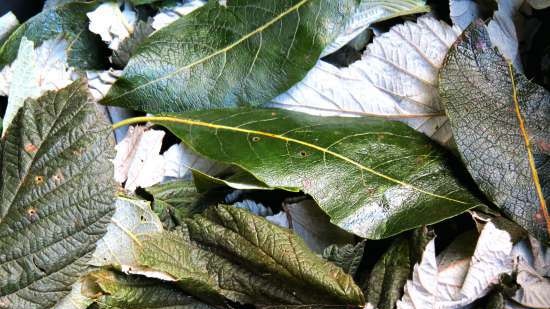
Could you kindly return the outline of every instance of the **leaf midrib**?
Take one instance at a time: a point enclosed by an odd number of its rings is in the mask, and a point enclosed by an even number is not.
[[[218,130],[223,130],[243,133],[248,134],[258,135],[287,142],[291,142],[297,144],[316,150],[324,154],[328,154],[336,158],[341,160],[369,173],[389,181],[428,195],[437,198],[461,204],[469,204],[466,202],[458,200],[427,191],[377,171],[341,154],[320,146],[304,141],[268,132],[246,129],[239,127],[234,127],[195,120],[191,119],[171,117],[169,116],[159,116],[147,117],[145,116],[132,118],[122,121],[113,127],[114,129],[126,125],[145,122],[171,123],[210,128]]]
[[[104,101],[104,104],[117,100],[123,97],[140,89],[163,80],[174,76],[185,70],[200,64],[216,56],[229,51],[255,35],[262,32],[281,19],[293,12],[298,10],[302,6],[308,2],[313,0],[302,0],[289,8],[266,23],[243,36],[238,40],[230,44],[225,47],[199,59],[172,72],[161,77],[155,79],[143,84],[138,86],[115,97]]]

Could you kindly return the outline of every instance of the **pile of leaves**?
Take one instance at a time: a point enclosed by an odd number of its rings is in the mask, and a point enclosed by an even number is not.
[[[42,11],[21,25],[12,12],[0,17],[0,95],[7,97],[2,119],[0,171],[0,308],[380,308],[550,308],[550,117],[550,0],[457,0],[428,2],[421,0],[165,0],[90,1],[47,0]]]

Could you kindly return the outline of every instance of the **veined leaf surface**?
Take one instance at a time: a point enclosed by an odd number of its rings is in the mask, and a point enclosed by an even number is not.
[[[121,77],[102,101],[106,105],[116,105],[154,113],[165,112],[180,112],[192,109],[228,107],[263,104],[301,80],[316,62],[324,48],[333,41],[360,0],[259,0],[253,2],[242,0],[229,0],[225,7],[213,1],[152,34],[142,45],[130,60]]]
[[[57,301],[70,292],[71,286],[83,272],[97,241],[103,236],[114,208],[114,190],[112,160],[113,148],[109,139],[111,131],[106,122],[100,117],[92,103],[84,81],[78,81],[57,92],[49,92],[36,100],[28,99],[16,115],[1,143],[0,206],[0,308],[52,308]]]
[[[205,213],[186,220],[184,229],[139,237],[142,245],[136,252],[139,261],[145,266],[158,271],[163,271],[174,277],[181,288],[192,295],[214,304],[224,304],[224,297],[238,302],[254,304],[258,306],[286,304],[324,304],[357,305],[364,304],[363,294],[352,278],[341,269],[326,261],[308,249],[304,242],[289,230],[278,226],[244,209],[221,205],[207,209]]]
[[[97,2],[83,3],[85,2],[74,2],[45,9],[45,10],[30,19],[15,30],[0,48],[0,68],[11,63],[16,57],[21,39],[24,37],[34,42],[35,46],[39,46],[44,41],[61,37],[69,43],[68,54],[68,61],[69,65],[82,69],[103,69],[103,57],[99,47],[103,44],[99,38],[88,30],[88,21],[86,13],[91,11],[97,7]]]
[[[547,207],[547,200],[550,194],[550,93],[542,87],[531,82],[508,62],[492,47],[487,29],[481,21],[475,21],[464,33],[450,51],[440,75],[440,94],[450,120],[457,146],[472,176],[484,193],[509,216],[539,239],[548,242],[550,233],[550,218]]]
[[[478,204],[477,200],[461,186],[449,168],[445,158],[450,155],[426,137],[401,123],[372,118],[317,117],[289,111],[270,109],[230,109],[187,113],[178,117],[137,118],[131,121],[149,120],[166,126],[187,145],[199,153],[211,159],[239,166],[270,187],[303,192],[312,196],[323,210],[331,217],[331,221],[344,229],[363,237],[372,238],[387,237],[418,226],[437,222],[458,214]]]

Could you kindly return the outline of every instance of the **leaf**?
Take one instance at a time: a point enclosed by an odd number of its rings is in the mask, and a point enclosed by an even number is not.
[[[321,254],[325,248],[332,244],[343,246],[354,242],[354,235],[330,223],[330,217],[311,199],[301,201],[284,203],[283,208],[290,221],[289,226],[296,234],[300,236],[312,251]]]
[[[12,122],[2,143],[0,190],[0,307],[17,308],[50,308],[71,290],[71,286],[84,270],[97,241],[103,236],[114,209],[114,195],[115,187],[112,181],[112,142],[110,138],[111,131],[106,122],[97,112],[86,89],[85,82],[80,80],[57,92],[48,92],[37,100],[27,100]]]
[[[72,289],[71,287],[71,292],[55,305],[54,309],[85,309],[89,307],[93,302],[93,300],[89,298],[82,294],[82,287],[83,289],[81,279],[73,284]]]
[[[531,82],[523,75],[515,70],[491,45],[487,31],[482,22],[478,21],[468,28],[449,53],[440,75],[440,94],[450,120],[456,142],[462,157],[471,175],[487,197],[524,228],[542,241],[549,242],[550,220],[546,204],[546,199],[550,191],[549,171],[550,135],[548,128],[550,121],[550,94],[543,88]]]
[[[105,96],[111,87],[117,79],[121,76],[122,71],[110,69],[105,71],[87,71],[86,76],[88,80],[88,84],[91,92],[95,100],[99,100]]]
[[[527,0],[528,3],[534,8],[538,10],[540,10],[550,7],[550,1],[548,0]]]
[[[550,289],[550,279],[546,278],[539,274],[524,260],[520,259],[517,269],[516,280],[520,287],[516,292],[512,299],[522,305],[529,308],[550,308],[550,295],[548,292]]]
[[[288,111],[268,109],[232,109],[188,113],[177,117],[138,118],[134,121],[148,120],[164,125],[192,149],[210,159],[224,163],[237,165],[270,187],[293,191],[301,191],[312,196],[317,203],[331,218],[331,222],[348,231],[367,238],[381,238],[390,236],[421,225],[434,223],[456,215],[478,204],[477,200],[458,183],[445,160],[449,154],[430,141],[423,135],[398,122],[385,121],[377,118],[360,118],[316,117]]]
[[[0,45],[4,43],[4,42],[9,36],[19,25],[19,22],[16,17],[11,11],[6,13],[0,17]]]
[[[137,276],[126,276],[118,273],[102,270],[93,273],[87,276],[86,280],[89,292],[93,289],[95,301],[99,308],[128,308],[151,309],[209,309],[213,308],[187,295],[179,290],[176,286],[154,279],[145,278]]]
[[[451,131],[439,101],[437,90],[437,75],[446,53],[458,35],[452,28],[430,16],[422,16],[415,23],[411,22],[395,26],[388,32],[374,39],[373,43],[368,46],[361,60],[354,63],[349,67],[341,69],[320,60],[302,81],[285,93],[274,99],[271,106],[305,112],[315,115],[362,116],[376,116],[400,120],[444,145],[451,141]]]
[[[119,49],[119,45],[134,32],[134,27],[137,20],[137,14],[128,3],[122,3],[123,9],[122,11],[119,1],[114,2],[106,2],[99,5],[92,11],[86,14],[89,20],[89,30],[93,33],[100,35],[102,40],[108,44],[109,48],[115,51]]]
[[[206,4],[206,1],[202,0],[184,0],[181,4],[179,1],[175,6],[164,7],[160,9],[158,14],[153,17],[152,28],[156,30],[162,29],[177,20],[181,17],[190,13]]]
[[[103,104],[121,106],[153,113],[166,112],[181,112],[186,110],[263,104],[302,79],[314,65],[325,46],[332,42],[359,1],[355,0],[282,0],[278,1],[260,0],[243,8],[240,1],[232,0],[225,6],[219,5],[217,1],[211,1],[199,9],[151,35],[142,45],[125,68],[122,77],[116,82],[103,100]],[[212,16],[218,16],[213,21]]]
[[[150,34],[155,30],[152,26],[150,21],[146,22],[138,20],[135,26],[133,33],[130,34],[130,36],[121,42],[117,50],[114,50],[111,59],[114,64],[122,68],[126,66],[130,58],[130,57],[134,55],[137,49]]]
[[[262,218],[251,214],[245,210],[229,206],[210,207],[204,214],[186,221],[186,229],[140,237],[143,246],[137,249],[138,260],[145,266],[165,272],[178,279],[178,285],[185,291],[212,304],[223,304],[225,297],[237,302],[255,304],[260,306],[282,304],[363,304],[364,300],[360,289],[354,284],[353,279],[338,268],[309,251],[303,242],[288,230],[274,225]]]
[[[381,309],[393,309],[403,293],[403,288],[412,270],[413,265],[421,258],[418,252],[422,252],[431,238],[428,234],[427,228],[420,228],[411,234],[406,234],[394,240],[388,249],[376,263],[371,272],[366,286],[367,292],[367,301],[376,308]]]
[[[419,264],[415,265],[412,279],[406,282],[404,295],[401,300],[397,302],[397,309],[416,308],[461,308],[486,295],[491,289],[491,285],[496,282],[501,274],[511,273],[513,266],[511,254],[513,246],[510,235],[505,231],[499,229],[490,221],[484,228],[479,238],[473,255],[470,259],[466,258],[458,251],[459,255],[452,260],[443,263],[436,260],[434,240],[429,242]]]
[[[524,0],[500,0],[498,3],[498,9],[494,14],[493,18],[488,24],[487,28],[492,44],[497,47],[501,54],[507,59],[512,62],[516,70],[522,72],[523,68],[519,51],[519,41],[515,22],[515,18]]]
[[[12,33],[8,39],[0,48],[0,67],[10,64],[16,57],[18,49],[22,38],[25,37],[38,46],[46,40],[58,38],[60,35],[71,47],[68,51],[68,61],[69,65],[76,68],[90,70],[99,69],[103,69],[104,64],[102,52],[99,47],[102,45],[101,40],[92,33],[87,30],[87,20],[86,13],[91,11],[97,7],[97,2],[83,3],[85,2],[75,2],[49,8],[36,15],[23,24]]]
[[[341,268],[348,274],[354,277],[358,269],[363,256],[366,242],[362,241],[354,245],[348,244],[340,247],[336,245],[332,245],[326,248],[323,252],[323,257],[337,266]]]
[[[458,26],[460,29],[464,29],[468,27],[474,20],[481,17],[481,9],[479,5],[476,1],[472,0],[449,0],[450,13],[450,17],[454,25]]]
[[[128,272],[141,270],[138,266],[136,259],[133,253],[134,247],[141,245],[138,239],[140,235],[162,232],[163,230],[162,224],[159,219],[151,209],[148,202],[119,196],[116,201],[116,210],[107,229],[107,233],[97,242],[97,247],[88,264],[99,267],[104,266],[113,266]]]
[[[336,51],[351,41],[361,33],[367,29],[371,24],[401,16],[427,12],[431,10],[424,0],[361,0],[360,4],[351,15],[343,29],[343,30],[333,42],[325,48],[321,55],[323,57]]]

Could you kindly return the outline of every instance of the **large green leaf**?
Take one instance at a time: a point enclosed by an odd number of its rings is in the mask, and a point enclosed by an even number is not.
[[[114,208],[114,184],[112,180],[113,170],[110,160],[113,153],[110,128],[95,108],[86,89],[86,82],[80,80],[57,92],[49,92],[36,100],[28,99],[15,117],[1,143],[0,206],[0,308],[51,308],[60,298],[69,293],[71,286],[84,270],[97,241],[104,233]]]
[[[75,2],[46,9],[23,24],[12,33],[8,39],[0,48],[0,67],[10,64],[16,57],[21,39],[24,37],[34,42],[36,46],[49,39],[53,39],[60,36],[68,42],[70,47],[68,50],[68,63],[72,66],[83,69],[103,69],[104,59],[101,49],[103,45],[100,38],[88,30],[88,20],[86,13],[91,11],[97,7],[97,2],[86,3],[82,2]]]
[[[303,78],[309,69],[313,67],[326,45],[332,42],[360,0],[258,0],[253,2],[246,0],[228,0],[226,7],[212,1],[153,34],[141,45],[126,67],[121,78],[116,82],[103,100],[104,104],[122,106],[155,113],[162,112],[179,112],[191,109],[225,107],[262,104],[288,89]]]
[[[210,207],[205,213],[186,220],[184,229],[153,235],[144,235],[140,237],[141,247],[137,248],[138,261],[146,267],[165,272],[176,279],[181,288],[192,295],[214,304],[224,304],[224,297],[238,302],[256,304],[260,306],[283,304],[346,304],[355,305],[364,304],[363,294],[352,278],[341,269],[324,260],[309,250],[303,241],[289,230],[277,226],[262,218],[252,214],[246,210],[230,206]]]
[[[484,193],[509,216],[539,239],[549,242],[550,220],[546,201],[550,195],[550,93],[542,87],[531,82],[523,75],[515,70],[492,46],[486,27],[481,21],[476,21],[468,28],[450,51],[440,74],[440,94],[450,120],[457,146],[471,174]]]
[[[105,270],[101,270],[88,275],[85,280],[85,294],[88,294],[96,303],[98,308],[109,308],[107,309],[122,308],[157,309],[214,309],[212,307],[203,303],[184,293],[173,284],[160,281],[156,279],[152,279],[136,276],[127,276],[117,273]]]
[[[421,225],[434,223],[456,215],[478,204],[477,200],[461,186],[449,166],[445,158],[453,157],[423,135],[401,123],[372,118],[317,117],[289,111],[266,109],[232,109],[188,113],[177,117],[137,118],[129,122],[148,119],[166,126],[187,145],[208,158],[237,165],[253,175],[268,186],[294,191],[301,191],[312,196],[323,210],[331,217],[331,221],[346,230],[366,238],[384,238]]]

